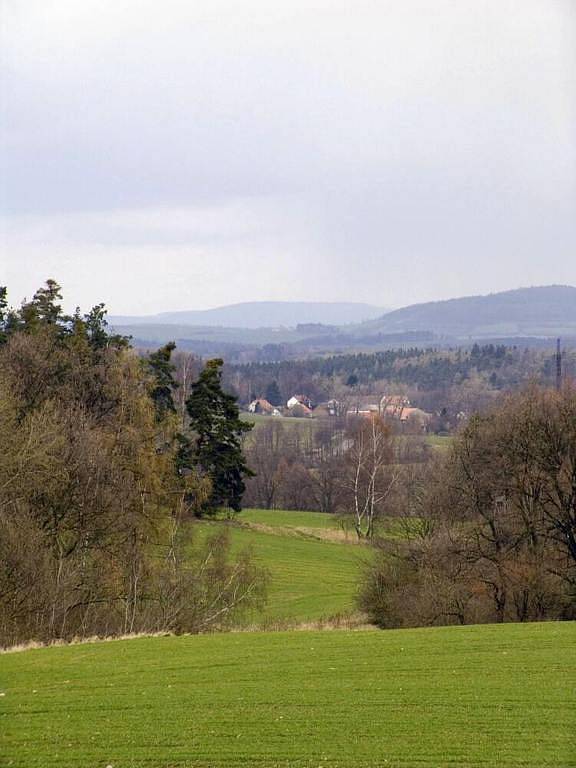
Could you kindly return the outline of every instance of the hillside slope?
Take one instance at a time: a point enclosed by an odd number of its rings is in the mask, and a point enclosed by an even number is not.
[[[455,627],[417,630],[253,633],[173,638],[148,638],[33,650],[0,656],[0,764],[17,768],[241,768],[317,768],[374,768],[379,765],[400,768],[568,768],[576,765],[574,695],[576,628],[574,623]]]
[[[571,286],[557,286],[551,286],[520,289],[481,296],[473,296],[413,305],[388,313],[378,320],[366,322],[352,330],[355,335],[374,333],[393,333],[415,331],[429,331],[440,336],[481,338],[499,336],[537,336],[576,335],[576,288]]]
[[[116,331],[133,336],[135,345],[144,348],[175,339],[180,346],[202,355],[215,354],[227,356],[242,348],[261,348],[267,345],[274,347],[274,355],[282,354],[297,357],[315,354],[395,348],[405,346],[423,346],[500,339],[512,344],[520,338],[533,345],[560,336],[567,340],[576,338],[576,287],[556,285],[513,290],[481,296],[473,296],[407,306],[362,322],[350,322],[352,316],[340,309],[346,305],[312,305],[330,308],[330,316],[322,315],[322,320],[298,312],[299,303],[270,303],[277,311],[282,307],[282,315],[259,314],[259,304],[236,305],[230,309],[236,316],[227,318],[229,324],[244,322],[244,328],[201,325],[175,320],[184,313],[170,313],[161,321],[140,317],[129,323],[130,318],[110,318]],[[276,345],[284,345],[283,350],[277,351]],[[267,322],[270,327],[257,327]]]
[[[353,613],[360,569],[370,555],[370,550],[355,543],[355,536],[352,532],[346,540],[333,515],[311,512],[290,512],[279,510],[243,510],[236,523],[202,522],[196,525],[203,536],[218,526],[226,526],[230,532],[234,549],[251,548],[258,563],[265,567],[269,574],[268,603],[263,615],[254,616],[251,620],[259,625],[279,622],[291,625]]]

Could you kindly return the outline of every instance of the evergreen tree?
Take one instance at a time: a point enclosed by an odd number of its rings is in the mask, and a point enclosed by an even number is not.
[[[67,319],[63,317],[61,304],[57,303],[62,300],[61,288],[57,282],[52,279],[48,279],[44,287],[38,289],[35,294],[31,303],[38,319],[42,324],[51,325],[56,325],[61,321]]]
[[[174,379],[175,366],[171,363],[171,356],[176,346],[175,342],[169,342],[155,352],[150,354],[146,362],[148,368],[154,379],[154,385],[151,392],[151,397],[154,403],[156,418],[158,422],[162,421],[168,413],[176,413],[176,410],[173,398],[173,392],[178,387],[178,383]]]
[[[213,513],[220,507],[226,506],[237,512],[241,511],[241,502],[245,487],[244,478],[253,474],[247,465],[242,451],[241,436],[251,430],[253,425],[240,420],[236,398],[224,392],[221,386],[221,378],[223,361],[219,359],[208,360],[199,378],[192,386],[191,393],[186,403],[187,412],[196,437],[192,450],[192,459],[201,470],[210,478],[212,485],[210,497],[204,506],[204,512]]]
[[[56,338],[61,338],[67,334],[71,318],[63,315],[61,306],[58,302],[62,299],[61,289],[57,282],[52,279],[48,279],[44,287],[38,289],[30,302],[24,302],[17,313],[17,320],[12,331],[23,330],[29,334],[35,334],[45,329],[50,329]]]
[[[282,399],[280,391],[276,380],[273,380],[268,386],[266,392],[266,398],[271,405],[278,406],[282,404]]]
[[[130,337],[117,334],[110,334],[107,329],[106,312],[104,303],[96,305],[89,313],[82,315],[78,307],[72,316],[64,314],[60,303],[62,299],[61,288],[55,280],[49,278],[43,287],[38,289],[31,300],[23,302],[18,310],[11,309],[8,305],[6,287],[0,286],[0,344],[7,341],[10,336],[20,331],[32,335],[40,333],[49,335],[60,348],[67,346],[78,348],[83,345],[88,349],[96,353],[108,349],[121,350],[130,347]]]
[[[29,334],[35,334],[47,329],[55,338],[62,339],[69,333],[72,318],[63,314],[60,302],[62,298],[61,289],[58,283],[52,279],[48,279],[43,287],[38,289],[31,300],[22,304],[17,314],[17,321],[11,331],[23,330]]]
[[[107,329],[108,323],[106,319],[107,311],[103,302],[94,306],[87,315],[86,313],[83,319],[89,343],[92,349],[97,350],[108,348],[122,349],[130,346],[131,337],[118,334],[110,334]]]

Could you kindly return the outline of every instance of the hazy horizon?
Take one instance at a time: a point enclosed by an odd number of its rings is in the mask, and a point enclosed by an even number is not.
[[[561,286],[559,284],[548,284],[550,285],[529,286],[521,285],[510,288],[505,288],[500,291],[491,291],[481,294],[465,294],[430,300],[423,302],[414,302],[409,304],[386,307],[368,302],[340,301],[321,300],[317,301],[309,300],[286,299],[274,300],[260,299],[252,301],[248,300],[226,304],[220,304],[199,309],[194,307],[184,308],[176,308],[165,311],[145,313],[142,317],[151,317],[163,315],[182,314],[189,312],[207,312],[215,310],[250,304],[256,305],[275,304],[321,304],[332,305],[349,304],[381,309],[386,313],[399,309],[405,308],[414,304],[429,303],[481,297],[510,292],[528,290],[536,288],[549,288]],[[117,317],[130,316],[125,313],[109,313]],[[576,288],[576,285],[562,284],[561,287]],[[140,316],[135,313],[131,316]]]
[[[338,0],[284,4],[254,0],[215,0],[205,5],[173,0],[160,6],[149,2],[0,0],[0,93],[2,173],[0,183],[0,283],[8,286],[12,305],[31,295],[48,276],[62,284],[68,309],[104,301],[113,316],[207,309],[250,301],[350,301],[394,308],[416,303],[539,285],[576,284],[576,11],[570,0],[457,0],[345,3]]]
[[[381,309],[387,311],[392,308],[384,307],[366,302],[343,302],[326,300],[318,301],[303,301],[286,299],[278,300],[270,300],[263,299],[252,301],[248,300],[239,302],[233,302],[229,304],[221,304],[208,307],[198,310],[195,307],[179,309],[175,308],[170,310],[156,313],[151,313],[145,316],[150,316],[170,314],[177,314],[197,311],[202,312],[220,309],[227,307],[231,307],[240,306],[248,304],[260,305],[273,304],[287,304],[291,305],[296,304],[306,304],[335,305],[346,304],[370,307]]]

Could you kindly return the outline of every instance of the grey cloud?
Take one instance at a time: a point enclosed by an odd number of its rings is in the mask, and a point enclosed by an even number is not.
[[[119,287],[100,277],[95,286],[112,293],[116,311],[135,311],[139,279],[135,265],[153,253],[169,275],[183,268],[207,287],[192,296],[172,281],[154,309],[184,308],[190,300],[222,303],[238,299],[239,283],[226,275],[245,266],[251,278],[239,281],[246,298],[343,298],[395,304],[530,282],[576,282],[572,260],[576,239],[573,211],[576,195],[574,10],[570,0],[468,0],[287,3],[213,0],[209,3],[82,2],[4,2],[7,20],[4,27],[2,96],[3,236],[11,275],[22,292],[30,275],[20,275],[16,265],[24,251],[37,281],[43,278],[40,250],[57,267],[59,249],[82,263],[97,252],[104,273],[122,262],[133,282]],[[205,260],[200,271],[186,264],[185,251]],[[73,259],[62,257],[62,265],[70,272]]]

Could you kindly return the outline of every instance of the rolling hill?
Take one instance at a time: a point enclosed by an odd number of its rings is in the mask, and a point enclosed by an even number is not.
[[[268,345],[283,349],[272,354],[287,357],[301,357],[311,354],[336,353],[404,347],[467,343],[472,341],[499,340],[509,343],[541,344],[558,336],[576,340],[576,287],[555,285],[513,290],[481,296],[474,296],[410,305],[362,322],[350,323],[353,314],[347,313],[342,307],[367,307],[369,311],[382,311],[368,305],[316,304],[281,302],[242,304],[211,311],[214,325],[191,325],[183,316],[178,323],[175,318],[191,313],[166,313],[160,321],[144,317],[135,319],[112,317],[111,324],[119,332],[132,336],[135,346],[144,348],[175,340],[179,346],[201,355],[216,354],[228,357],[244,349],[260,349]],[[234,323],[244,323],[244,327],[221,327],[216,324],[219,318]],[[298,314],[300,307],[316,308],[312,310]],[[258,325],[266,322],[277,324],[266,327]],[[274,307],[272,314],[262,308]],[[315,321],[322,314],[323,322]],[[328,325],[328,320],[339,324]]]
[[[262,302],[246,302],[205,310],[199,310],[168,312],[146,316],[110,316],[110,323],[115,326],[133,326],[140,325],[153,326],[160,325],[195,326],[250,329],[263,328],[292,327],[303,324],[345,325],[351,323],[357,323],[381,316],[386,311],[384,308],[362,303],[348,302],[296,302],[264,301]]]
[[[554,285],[550,286],[526,288],[479,296],[464,297],[441,301],[417,304],[393,311],[376,320],[367,322],[347,331],[356,336],[378,333],[384,334],[428,331],[439,337],[464,338],[514,337],[576,335],[576,287]]]

